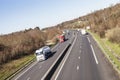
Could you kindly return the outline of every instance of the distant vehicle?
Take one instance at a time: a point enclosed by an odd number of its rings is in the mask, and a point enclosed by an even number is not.
[[[80,29],[77,29],[77,31],[80,31]]]
[[[66,32],[69,36],[69,30],[66,30]]]
[[[87,26],[86,29],[89,30],[90,28],[90,26]]]
[[[35,51],[35,53],[37,61],[40,61],[45,60],[52,54],[51,50],[49,46],[45,46]]]
[[[65,35],[63,34],[59,36],[59,40],[61,43],[65,41]]]
[[[88,34],[87,33],[85,29],[84,29],[81,30],[82,35]]]
[[[69,35],[69,30],[64,30],[63,33],[64,35],[67,34]]]

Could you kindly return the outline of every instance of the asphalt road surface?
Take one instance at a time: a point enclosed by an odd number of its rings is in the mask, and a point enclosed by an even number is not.
[[[65,36],[69,39],[68,40],[62,43],[58,43],[52,50],[54,53],[54,55],[50,57],[50,58],[45,61],[41,62],[35,62],[33,63],[18,74],[11,80],[41,80],[42,78],[50,68],[54,62],[62,52],[66,46],[70,43],[72,44],[71,45],[62,61],[61,62],[57,69],[54,73],[51,79],[52,80],[120,80],[110,64],[100,49],[97,44],[94,40],[91,35],[82,35],[80,31],[71,31],[69,35],[67,35]],[[74,36],[74,40],[71,42],[71,41]]]
[[[59,43],[54,47],[52,49],[53,55],[51,57],[44,61],[40,62],[38,62],[36,61],[22,71],[14,77],[13,76],[12,80],[40,80],[45,74],[49,68],[62,52],[66,46],[70,43],[71,39],[73,36],[73,32],[71,32],[68,36],[68,34],[65,36],[67,40],[63,43]]]
[[[72,47],[65,57],[61,63],[61,64],[56,71],[52,78],[52,80],[119,80],[119,79],[115,72],[112,68],[108,61],[107,60],[104,56],[102,52],[99,48],[95,41],[93,39],[90,35],[81,35],[81,34],[79,31],[76,37],[76,39]]]

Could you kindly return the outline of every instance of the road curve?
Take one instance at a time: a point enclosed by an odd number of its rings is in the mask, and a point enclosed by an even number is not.
[[[47,60],[42,62],[35,62],[33,63],[18,74],[13,78],[11,79],[14,80],[41,80],[41,79],[46,73],[51,66],[61,53],[68,44],[70,43],[72,44],[71,45],[63,59],[54,73],[51,79],[52,80],[120,80],[117,75],[113,69],[111,65],[106,58],[103,53],[100,49],[95,41],[90,34],[86,35],[82,35],[80,31],[70,31],[70,34],[65,36],[69,39],[63,43],[60,43],[56,46],[58,47],[53,48],[53,52],[55,52],[55,54]],[[74,36],[74,40],[71,42],[73,36]]]
[[[65,37],[69,39],[63,43],[58,43],[57,46],[53,47],[52,52],[55,54],[46,60],[41,62],[36,62],[36,61],[23,70],[10,80],[40,80],[45,74],[49,68],[61,53],[64,49],[70,42],[71,40],[71,38],[73,35],[72,31],[70,34],[65,36]]]
[[[78,32],[76,41],[71,51],[69,52],[68,50],[69,57],[64,57],[68,59],[66,60],[67,59],[63,59],[62,63],[61,61],[61,64],[56,71],[51,80],[120,80],[116,74],[112,67],[108,61],[104,56],[102,52],[92,37],[93,36],[87,35],[82,35],[80,34],[82,33]],[[61,65],[64,64],[63,66]],[[65,60],[67,61],[64,61]]]

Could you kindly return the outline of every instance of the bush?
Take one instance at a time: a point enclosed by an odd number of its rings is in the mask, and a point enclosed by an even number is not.
[[[120,45],[120,28],[116,27],[117,28],[114,28],[110,30],[107,31],[106,36],[108,39],[109,40],[112,42],[119,43]]]
[[[43,31],[39,29],[39,27],[34,28],[36,29],[29,29],[24,31],[16,32],[11,34],[3,35],[0,36],[0,65],[1,65],[10,61],[14,59],[17,59],[26,55],[28,55],[32,53],[37,49],[45,45],[46,41],[52,39],[57,39],[55,38],[57,34],[61,33],[61,31],[56,28],[51,28],[47,30],[45,30],[46,32]]]
[[[43,46],[45,43],[44,33],[38,28],[34,28],[36,29],[31,29],[23,31],[17,32],[11,34],[3,35],[0,36],[0,65],[7,62],[12,60],[15,59],[19,58],[23,56],[28,55],[32,53],[33,53],[34,50],[38,49],[38,48]]]

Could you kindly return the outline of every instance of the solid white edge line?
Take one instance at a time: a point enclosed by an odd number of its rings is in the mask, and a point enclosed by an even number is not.
[[[95,54],[95,52],[92,45],[90,45],[94,56],[96,63],[97,65],[98,63],[98,62],[97,58]]]
[[[33,65],[28,68],[17,77],[16,76],[15,80],[19,80],[17,79],[19,78],[29,70],[39,62],[35,62]]]
[[[16,80],[22,76],[24,74],[35,65],[39,62],[35,62],[34,64],[27,69],[16,78],[14,79]],[[53,46],[52,50],[56,48],[59,44],[59,43],[54,47]]]
[[[28,77],[27,80],[30,80],[30,77]]]
[[[35,62],[34,64],[27,69],[16,78],[14,79],[17,80],[19,78],[30,69],[39,62]],[[57,46],[58,48],[59,42],[58,44],[54,46],[51,50],[55,49]],[[41,68],[40,66],[39,68]]]
[[[77,38],[77,35],[73,43],[73,44],[70,49],[67,55],[66,56],[64,61],[63,62],[63,63],[60,68],[54,80],[57,80],[58,77],[66,61],[68,57],[69,56],[72,49],[74,45]]]
[[[44,79],[50,71],[55,64],[58,60],[62,54],[60,54],[54,62],[47,71],[41,79],[41,80],[45,80]],[[63,53],[65,49],[66,49],[68,45],[67,45],[61,53]]]
[[[90,44],[90,40],[88,36],[87,38]]]
[[[58,44],[54,46],[51,50],[54,50],[57,46],[58,48],[59,43]]]

